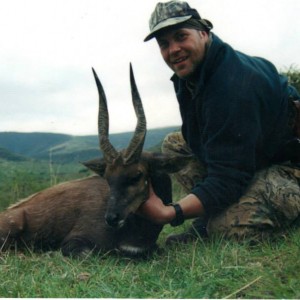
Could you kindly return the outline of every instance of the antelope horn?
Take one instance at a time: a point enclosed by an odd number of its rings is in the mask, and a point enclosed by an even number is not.
[[[92,68],[98,91],[99,97],[99,101],[98,124],[98,132],[100,149],[101,149],[105,160],[107,163],[111,163],[112,161],[118,157],[118,153],[114,147],[112,145],[109,140],[108,133],[109,135],[109,118],[108,114],[106,97],[101,83],[94,69]]]
[[[133,104],[137,118],[137,123],[134,135],[128,147],[125,152],[124,157],[124,163],[127,164],[137,161],[141,155],[144,143],[146,134],[146,120],[141,100],[135,81],[132,66],[130,63],[130,79],[132,98]]]

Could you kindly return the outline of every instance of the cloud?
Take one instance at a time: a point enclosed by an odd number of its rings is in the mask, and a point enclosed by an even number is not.
[[[180,125],[180,117],[172,85],[169,79],[172,74],[162,59],[155,41],[144,43],[143,39],[148,32],[148,20],[157,2],[156,0],[130,0],[126,1],[118,0],[105,1],[93,0],[14,0],[1,1],[0,22],[1,45],[0,50],[0,99],[1,103],[0,118],[0,131],[45,131],[75,134],[96,134],[98,101],[97,91],[90,67],[95,67],[107,95],[110,117],[110,132],[126,131],[135,129],[136,118],[132,107],[129,82],[129,62],[132,62],[138,87],[143,101],[149,129],[171,125]],[[300,62],[299,46],[300,38],[295,32],[300,26],[300,19],[298,15],[300,4],[299,0],[210,0],[204,1],[190,0],[190,5],[198,9],[202,17],[209,19],[214,23],[214,32],[234,47],[251,55],[262,56],[272,61],[279,69]]]

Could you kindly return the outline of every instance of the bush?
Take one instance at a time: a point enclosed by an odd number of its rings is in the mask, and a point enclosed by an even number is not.
[[[298,69],[295,65],[291,65],[287,70],[283,71],[282,72],[283,75],[287,76],[289,83],[292,85],[300,92],[300,69]]]

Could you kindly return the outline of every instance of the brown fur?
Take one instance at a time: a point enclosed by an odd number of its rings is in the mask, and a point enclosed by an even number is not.
[[[156,248],[156,241],[162,227],[134,215],[131,202],[124,206],[124,225],[112,227],[106,224],[105,217],[112,190],[121,187],[113,181],[110,186],[103,177],[95,175],[84,179],[75,180],[60,184],[37,193],[11,206],[0,214],[0,250],[6,250],[13,246],[20,248],[29,247],[35,250],[52,250],[61,249],[64,255],[79,255],[92,251],[107,251],[118,249],[127,255],[135,256],[148,253]],[[144,170],[144,174],[135,185],[138,189],[134,191],[134,186],[124,187],[123,194],[126,199],[126,191],[133,195],[134,205],[134,210],[148,197],[148,186],[144,183],[151,180],[156,191],[166,202],[171,202],[171,185],[170,180],[166,174],[156,172],[156,170],[173,172],[182,166],[185,162],[186,158],[170,158],[166,164],[166,157],[147,154],[140,163],[130,167],[124,167],[128,179],[128,169],[135,173],[136,168]],[[95,171],[99,170],[99,165],[103,173],[102,159],[95,159],[85,164]],[[117,168],[118,175],[125,171]],[[110,181],[114,174],[110,169]],[[114,203],[113,207],[120,207],[119,203]],[[146,189],[146,193],[140,193],[141,189]],[[122,203],[122,198],[118,200]]]

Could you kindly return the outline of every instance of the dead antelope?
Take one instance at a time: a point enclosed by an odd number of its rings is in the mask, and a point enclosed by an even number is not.
[[[80,255],[92,251],[107,251],[115,249],[119,249],[122,253],[133,256],[148,253],[155,248],[157,238],[163,226],[154,224],[134,214],[137,209],[148,197],[150,180],[155,191],[166,203],[171,202],[171,184],[166,172],[176,172],[186,163],[186,159],[181,157],[167,157],[160,154],[142,153],[143,146],[146,133],[146,121],[140,97],[135,82],[131,66],[130,68],[130,78],[133,103],[138,121],[134,135],[127,148],[119,152],[110,143],[108,133],[108,113],[105,93],[99,80],[94,70],[93,71],[99,95],[99,107],[98,126],[100,147],[103,153],[103,159],[94,159],[83,164],[98,174],[84,179],[69,181],[44,190],[29,197],[10,207],[0,214],[0,250],[6,250],[13,246],[20,248],[31,247],[35,250],[51,250],[60,249],[64,255]]]

